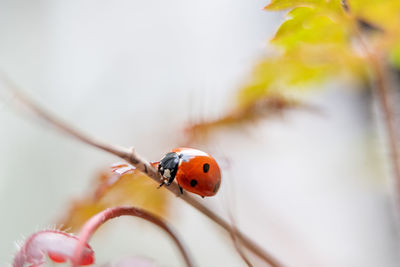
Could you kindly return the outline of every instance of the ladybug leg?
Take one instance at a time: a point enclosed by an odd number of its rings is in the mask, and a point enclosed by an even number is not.
[[[161,183],[157,188],[158,189],[159,189],[165,184],[163,180]]]
[[[178,184],[179,189],[181,193],[182,195],[183,193],[183,188]]]

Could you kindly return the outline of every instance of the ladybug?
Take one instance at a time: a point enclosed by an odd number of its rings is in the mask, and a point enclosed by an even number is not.
[[[183,189],[199,195],[203,197],[208,196],[213,196],[218,192],[221,181],[221,176],[220,169],[215,159],[205,152],[191,148],[179,147],[166,154],[160,161],[158,165],[158,172],[162,175],[162,180],[160,187],[164,185],[170,185],[176,177],[181,193],[183,193]]]

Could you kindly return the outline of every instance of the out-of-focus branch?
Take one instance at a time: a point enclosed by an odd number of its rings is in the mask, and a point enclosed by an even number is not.
[[[79,241],[75,249],[73,261],[74,266],[78,266],[81,261],[85,247],[88,243],[91,237],[98,228],[106,222],[111,219],[122,216],[130,216],[139,217],[154,224],[158,226],[162,229],[173,239],[182,255],[187,266],[192,267],[193,265],[188,254],[183,245],[176,235],[165,222],[156,216],[142,209],[137,208],[133,207],[116,207],[104,210],[90,218],[84,225],[79,236]]]
[[[232,231],[230,232],[230,236],[232,240],[234,246],[236,250],[244,262],[248,267],[253,267],[253,265],[248,258],[242,248],[241,244],[238,242],[237,237],[237,229],[236,224],[231,213],[230,212],[229,216],[232,223]]]
[[[395,91],[390,84],[388,77],[388,71],[385,67],[385,65],[378,51],[372,50],[367,44],[362,33],[357,25],[358,21],[356,17],[351,12],[351,8],[346,0],[342,0],[342,5],[344,10],[353,21],[353,30],[355,36],[370,64],[374,75],[372,82],[376,91],[381,110],[384,117],[384,122],[386,129],[388,144],[391,157],[390,157],[394,179],[395,187],[395,194],[397,209],[400,210],[400,156],[398,139],[399,137],[396,123],[397,119],[394,113],[398,108],[394,97]]]
[[[377,90],[382,110],[383,111],[389,145],[389,149],[391,153],[391,157],[393,172],[395,177],[396,199],[397,204],[400,209],[400,164],[398,137],[397,127],[396,122],[396,118],[393,111],[397,109],[394,102],[394,99],[390,97],[394,92],[392,88],[388,86],[387,81],[385,78],[385,73],[381,64],[379,61],[373,62],[374,67],[377,77]]]
[[[25,106],[35,113],[38,117],[57,128],[63,132],[87,144],[120,157],[124,159],[133,165],[140,171],[144,173],[155,181],[160,183],[161,177],[156,168],[152,166],[149,162],[139,155],[134,149],[130,149],[123,147],[114,145],[94,138],[84,134],[82,132],[75,129],[38,105],[19,90],[19,89],[5,74],[1,74],[0,78],[6,90],[11,91],[17,99]],[[176,182],[175,182],[165,188],[202,213],[221,227],[229,234],[234,230],[237,240],[241,242],[243,246],[256,255],[272,267],[284,266],[270,254],[254,242],[244,234],[238,230],[232,228],[228,222],[208,208],[203,204],[192,196],[185,192],[182,195]]]

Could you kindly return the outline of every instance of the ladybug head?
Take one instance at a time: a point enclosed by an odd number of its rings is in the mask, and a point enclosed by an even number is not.
[[[178,168],[180,159],[180,155],[174,152],[169,152],[162,158],[160,162],[158,167],[158,171],[161,175],[163,177],[163,181],[161,181],[167,185],[170,185],[173,181],[176,175]]]

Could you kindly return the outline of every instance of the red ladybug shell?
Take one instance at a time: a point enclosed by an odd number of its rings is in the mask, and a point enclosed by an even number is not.
[[[221,182],[221,175],[219,167],[215,159],[208,154],[202,151],[190,148],[176,148],[171,151],[182,155],[182,159],[178,167],[176,178],[179,185],[184,189],[190,192],[204,196],[212,196],[217,193]]]
[[[161,160],[161,167],[158,168],[165,177],[170,177],[170,178],[166,185],[170,184],[175,177],[178,184],[183,189],[201,196],[214,196],[218,191],[221,181],[221,176],[220,169],[215,159],[205,152],[196,149],[182,147],[174,149]],[[163,173],[168,169],[167,176]],[[172,168],[176,163],[177,168]],[[175,163],[172,163],[173,159]]]

